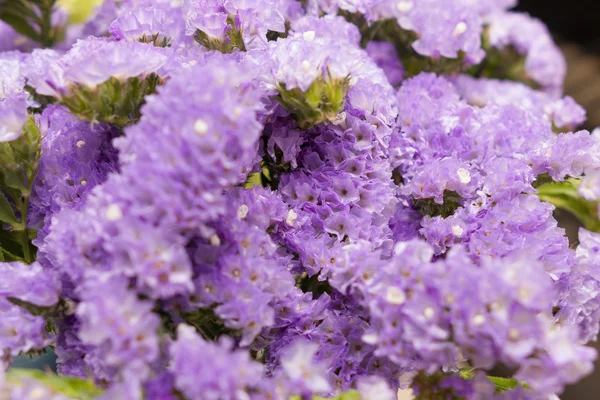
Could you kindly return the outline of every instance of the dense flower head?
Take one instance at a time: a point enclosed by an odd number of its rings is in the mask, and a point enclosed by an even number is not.
[[[227,398],[243,398],[248,396],[247,391],[261,380],[262,368],[260,364],[252,361],[247,353],[240,351],[232,351],[232,342],[224,338],[220,343],[210,343],[199,337],[193,327],[185,325],[180,325],[177,330],[177,340],[172,343],[169,350],[174,361],[170,367],[175,376],[175,385],[187,398],[204,398],[208,400]],[[208,364],[206,360],[212,360]]]
[[[140,7],[135,8],[124,11],[121,15],[110,24],[109,29],[110,34],[117,40],[136,41],[142,41],[151,42],[156,45],[161,44],[166,45],[170,43],[177,44],[183,39],[184,33],[184,25],[183,16],[180,9],[172,9],[165,7],[154,6],[152,7]]]
[[[566,74],[566,60],[554,42],[547,28],[541,21],[526,14],[508,12],[492,14],[489,18],[489,25],[488,38],[492,47],[501,50],[510,47],[525,58],[525,70],[528,78],[533,80],[536,84],[553,93],[560,92],[562,88],[562,83]]]
[[[256,0],[250,1],[228,0],[185,0],[183,6],[185,14],[188,35],[195,35],[198,30],[211,40],[215,39],[223,41],[234,40],[232,35],[239,35],[241,42],[236,44],[241,49],[259,48],[266,45],[268,31],[285,32],[285,18],[278,9],[278,2],[271,0]]]
[[[57,59],[49,54],[40,54],[37,63],[41,63],[42,68],[46,68],[46,75],[41,76],[36,80],[44,87],[49,86],[53,89],[49,92],[41,93],[59,97],[68,93],[69,86],[75,84],[93,88],[111,78],[122,80],[135,77],[142,77],[159,71],[167,62],[167,56],[152,45],[138,42],[114,41],[104,38],[89,37],[89,38],[77,41],[67,53]],[[49,65],[53,63],[57,63],[56,68]]]
[[[97,385],[99,400],[283,400],[312,398],[394,400],[398,388],[411,388],[418,399],[549,399],[591,372],[596,352],[586,345],[600,330],[600,132],[576,131],[585,121],[585,110],[562,92],[564,60],[542,22],[510,10],[515,0],[308,0],[108,0],[93,6],[89,16],[68,21],[62,4],[51,20],[61,33],[53,47],[21,36],[0,22],[0,51],[0,77],[0,352],[0,398],[62,398],[62,391],[33,380],[5,383],[4,364],[23,352],[32,355],[51,345],[57,356],[58,374],[89,380],[79,387]],[[577,242],[569,240],[555,214],[556,207],[568,210],[584,224]],[[510,378],[494,377],[500,365],[512,373]]]

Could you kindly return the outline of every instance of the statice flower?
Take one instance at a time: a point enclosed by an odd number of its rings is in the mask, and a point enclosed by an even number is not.
[[[581,228],[579,232],[579,238],[580,244],[577,249],[577,264],[566,282],[568,294],[559,305],[560,309],[556,315],[559,323],[565,324],[570,323],[579,327],[580,340],[584,343],[596,339],[600,322],[600,276],[598,270],[598,254],[600,250],[600,243],[598,235]]]
[[[117,40],[138,41],[152,42],[153,44],[165,47],[171,43],[176,44],[183,40],[185,25],[181,9],[174,9],[156,6],[154,7],[140,7],[125,11],[109,25],[109,33]]]
[[[76,314],[81,323],[79,329],[78,336],[84,344],[92,346],[101,358],[106,379],[129,379],[134,381],[146,378],[149,372],[147,365],[158,357],[159,347],[157,330],[160,322],[158,316],[151,312],[152,303],[147,301],[140,301],[134,293],[128,290],[124,279],[112,278],[108,277],[94,281],[90,280],[80,289],[81,302],[77,305]],[[112,293],[111,297],[105,294]]]
[[[117,136],[115,130],[104,124],[91,124],[85,121],[81,121],[64,107],[51,105],[44,110],[38,122],[42,132],[42,151],[37,179],[33,187],[33,196],[30,203],[29,225],[38,227],[45,217],[45,226],[49,227],[51,216],[64,208],[80,208],[91,189],[105,180],[108,173],[116,170],[116,152],[110,144],[111,137]],[[41,243],[41,236],[38,232],[38,237]]]
[[[202,0],[185,0],[183,6],[186,18],[187,34],[196,36],[198,41],[206,47],[211,48],[218,48],[223,51],[227,52],[234,49],[244,50],[266,46],[268,31],[285,32],[285,20],[282,14],[278,9],[278,2],[270,0],[260,0],[248,2],[242,1]]]
[[[343,17],[334,15],[326,15],[322,17],[316,17],[311,15],[307,15],[300,18],[293,20],[291,25],[292,31],[289,32],[289,36],[296,37],[301,37],[308,40],[316,38],[333,38],[346,41],[358,47],[361,40],[360,32],[356,26],[346,21]]]
[[[518,105],[520,109],[526,109],[538,115],[546,115],[558,129],[563,130],[572,129],[583,124],[586,118],[586,111],[569,96],[558,99],[545,93],[534,90],[520,83],[514,82],[489,79],[477,79],[464,75],[459,75],[453,82],[456,86],[459,94],[471,104],[483,107],[488,104],[493,103],[500,105]]]
[[[490,44],[493,48],[500,50],[512,50],[525,58],[525,79],[533,80],[534,84],[541,87],[551,93],[561,93],[562,85],[566,72],[566,60],[554,42],[546,26],[540,21],[525,14],[509,12],[491,14],[488,19],[489,27],[488,36]]]
[[[203,398],[209,400],[216,400],[226,398],[236,399],[249,398],[249,392],[256,386],[262,375],[262,368],[260,364],[252,361],[246,352],[232,349],[233,343],[225,338],[218,343],[210,343],[199,337],[194,328],[187,325],[180,325],[177,329],[177,339],[170,347],[172,362],[170,369],[175,376],[175,386],[188,398]],[[208,364],[206,360],[212,360]]]
[[[23,352],[32,355],[50,345],[57,356],[59,386],[99,400],[285,400],[301,398],[392,400],[398,389],[411,389],[419,399],[550,399],[590,372],[597,353],[586,345],[600,329],[600,244],[598,214],[600,149],[597,134],[575,130],[585,122],[585,112],[571,97],[563,97],[564,59],[541,22],[510,10],[515,0],[176,0],[107,0],[94,6],[89,17],[72,16],[68,23],[62,9],[54,13],[53,26],[64,26],[64,40],[52,48],[0,53],[0,352],[0,398],[62,398],[62,393],[33,379],[16,383],[4,364]],[[557,207],[568,209],[587,226],[572,244],[553,215]],[[0,23],[0,50],[31,46]],[[492,377],[500,365],[513,373],[505,380]]]
[[[90,38],[77,42],[70,51],[63,56],[58,62],[63,71],[67,85],[76,84],[92,88],[106,81],[112,77],[119,80],[123,80],[134,77],[143,77],[156,72],[166,63],[167,59],[165,55],[151,46],[139,42],[112,41],[101,38]],[[68,86],[58,88],[60,96],[62,91],[68,90]]]
[[[0,142],[9,142],[15,140],[21,135],[21,131],[27,118],[27,102],[23,99],[5,98],[0,100]]]
[[[367,44],[366,50],[369,55],[385,73],[388,80],[391,85],[396,86],[403,80],[404,74],[404,70],[402,65],[392,44],[385,42],[380,42],[372,41]]]
[[[3,52],[13,50],[17,47],[16,44],[20,38],[17,32],[9,25],[3,21],[0,21],[0,52]]]

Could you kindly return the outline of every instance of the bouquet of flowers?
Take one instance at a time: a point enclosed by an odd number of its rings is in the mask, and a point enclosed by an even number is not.
[[[87,13],[73,7],[74,1],[36,0],[0,0],[0,137],[0,399],[219,400],[394,400],[399,389],[411,388],[416,399],[551,399],[590,372],[597,353],[585,344],[597,337],[600,319],[600,132],[577,131],[586,113],[572,98],[561,95],[566,63],[545,26],[533,17],[512,11],[515,0],[112,0],[87,2]],[[13,358],[21,354],[35,355],[50,348],[57,354],[57,374],[8,369]],[[568,211],[584,225],[571,243],[552,215],[557,207]]]

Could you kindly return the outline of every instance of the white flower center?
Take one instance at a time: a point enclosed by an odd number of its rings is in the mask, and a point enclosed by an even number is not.
[[[293,225],[294,221],[296,220],[298,216],[293,209],[290,209],[287,214],[286,219],[286,223],[289,225]]]
[[[471,181],[471,177],[470,172],[463,168],[459,168],[457,171],[457,173],[459,180],[462,184],[467,184]]]
[[[243,219],[248,215],[249,209],[247,205],[246,204],[242,204],[238,209],[237,214],[238,219]]]
[[[307,72],[310,68],[310,64],[308,60],[303,60],[302,63],[302,67],[303,71]]]
[[[434,309],[431,307],[426,307],[423,312],[423,314],[426,319],[430,319],[434,317],[435,313]]]
[[[408,12],[413,8],[413,4],[412,1],[404,1],[400,0],[396,5],[397,9],[401,12],[404,13]]]
[[[477,326],[482,326],[485,321],[485,317],[483,316],[484,315],[478,314],[473,317],[473,323]]]
[[[202,136],[206,134],[208,131],[208,124],[203,119],[199,119],[195,121],[194,125],[194,129],[198,135]]]
[[[121,208],[116,204],[111,204],[111,205],[107,207],[105,214],[107,219],[110,221],[116,221],[120,220],[123,216],[123,214]]]
[[[464,230],[458,225],[453,225],[451,229],[452,229],[452,233],[456,236],[461,236],[463,234]]]
[[[405,292],[400,289],[394,286],[390,286],[387,290],[386,295],[386,300],[390,303],[396,305],[400,305],[404,303],[406,299],[406,297]]]
[[[307,31],[303,33],[303,39],[306,41],[311,41],[315,39],[315,31]]]
[[[221,241],[218,235],[214,234],[212,235],[211,235],[209,240],[211,245],[214,246],[219,246],[221,243]]]
[[[466,32],[468,27],[466,23],[461,21],[456,26],[453,32],[453,36],[457,37],[465,33]]]
[[[85,145],[85,141],[81,140],[77,142],[76,145],[79,148],[83,147]]]

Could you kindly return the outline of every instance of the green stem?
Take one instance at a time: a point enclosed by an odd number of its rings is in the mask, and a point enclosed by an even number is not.
[[[52,9],[55,1],[51,0],[47,0],[42,2],[40,6],[41,19],[40,24],[40,40],[42,47],[50,48],[54,43],[54,39],[52,33],[51,19],[52,13]]]
[[[29,193],[24,198],[24,200],[21,205],[20,209],[21,215],[22,237],[22,245],[24,257],[25,262],[29,264],[33,261],[32,258],[27,228],[27,214],[29,203]]]

